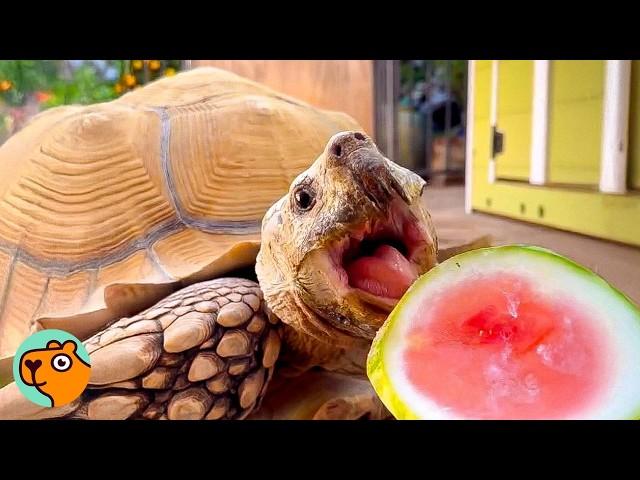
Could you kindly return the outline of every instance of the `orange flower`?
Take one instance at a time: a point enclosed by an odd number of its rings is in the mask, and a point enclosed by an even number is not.
[[[143,64],[142,60],[133,60],[132,62],[132,66],[134,70],[140,70],[143,68]]]
[[[155,71],[160,69],[161,65],[160,61],[158,60],[150,60],[149,62],[149,66],[150,70]]]
[[[123,89],[123,88],[122,84],[118,83],[114,85],[114,89],[117,94],[118,94],[122,93]]]
[[[43,103],[48,101],[49,100],[53,97],[52,93],[48,92],[38,91],[35,94],[36,99],[39,103]]]
[[[5,92],[11,89],[13,85],[11,81],[8,80],[4,80],[0,82],[0,91]]]
[[[136,86],[136,78],[134,75],[130,74],[125,74],[123,77],[124,84],[128,87],[133,87],[135,84]]]

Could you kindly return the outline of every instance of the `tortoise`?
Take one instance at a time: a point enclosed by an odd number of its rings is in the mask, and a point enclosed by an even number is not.
[[[285,193],[292,180],[314,160],[330,136],[344,129],[357,128],[357,123],[344,114],[321,111],[225,71],[207,68],[190,71],[152,83],[111,102],[84,107],[76,106],[52,108],[35,117],[27,127],[7,141],[0,150],[0,355],[7,358],[33,328],[63,325],[84,337],[114,317],[129,314],[165,296],[176,285],[214,277],[232,265],[240,267],[252,264],[259,245],[260,221],[268,206]]]
[[[201,68],[159,80],[110,102],[96,105],[60,107],[44,112],[0,148],[0,326],[0,353],[5,374],[15,349],[33,330],[58,327],[84,339],[92,365],[88,389],[76,401],[57,408],[41,408],[24,399],[13,382],[0,390],[0,418],[159,419],[324,418],[385,418],[389,415],[366,382],[364,364],[370,341],[411,281],[437,263],[437,238],[423,198],[425,180],[387,159],[353,119],[343,113],[323,111],[228,72],[211,68]]]

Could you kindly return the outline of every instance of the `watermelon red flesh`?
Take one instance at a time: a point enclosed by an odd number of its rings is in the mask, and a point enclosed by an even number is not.
[[[623,419],[640,417],[640,309],[596,274],[550,251],[534,247],[502,246],[467,252],[451,258],[418,279],[401,299],[375,338],[368,357],[367,372],[378,395],[393,414],[399,419],[539,419],[592,418]]]
[[[569,299],[545,299],[536,294],[531,284],[521,278],[507,273],[484,276],[481,281],[470,279],[458,283],[444,293],[434,305],[426,297],[413,327],[407,334],[412,341],[404,352],[408,378],[418,390],[461,417],[505,419],[530,418],[564,418],[588,408],[599,399],[607,377],[608,346],[586,308],[574,305]]]

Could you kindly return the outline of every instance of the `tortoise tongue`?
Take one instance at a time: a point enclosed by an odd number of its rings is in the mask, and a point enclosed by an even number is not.
[[[346,267],[350,285],[363,291],[379,297],[397,299],[401,298],[418,276],[411,263],[394,247],[386,244],[378,247],[371,256],[359,257]]]

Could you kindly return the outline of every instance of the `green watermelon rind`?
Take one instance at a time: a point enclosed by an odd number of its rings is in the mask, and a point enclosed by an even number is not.
[[[393,310],[384,324],[378,331],[372,343],[367,360],[367,375],[378,396],[397,420],[415,420],[421,418],[405,404],[394,388],[383,359],[384,355],[385,340],[401,317],[401,313],[412,299],[414,295],[419,293],[424,285],[438,277],[458,262],[488,253],[494,255],[513,253],[538,256],[540,260],[557,262],[590,280],[616,297],[635,314],[636,319],[640,324],[640,308],[630,298],[607,282],[601,277],[591,270],[555,252],[541,247],[526,245],[505,245],[472,250],[457,255],[448,259],[425,274],[412,285]],[[638,407],[629,419],[640,419],[640,405]]]

